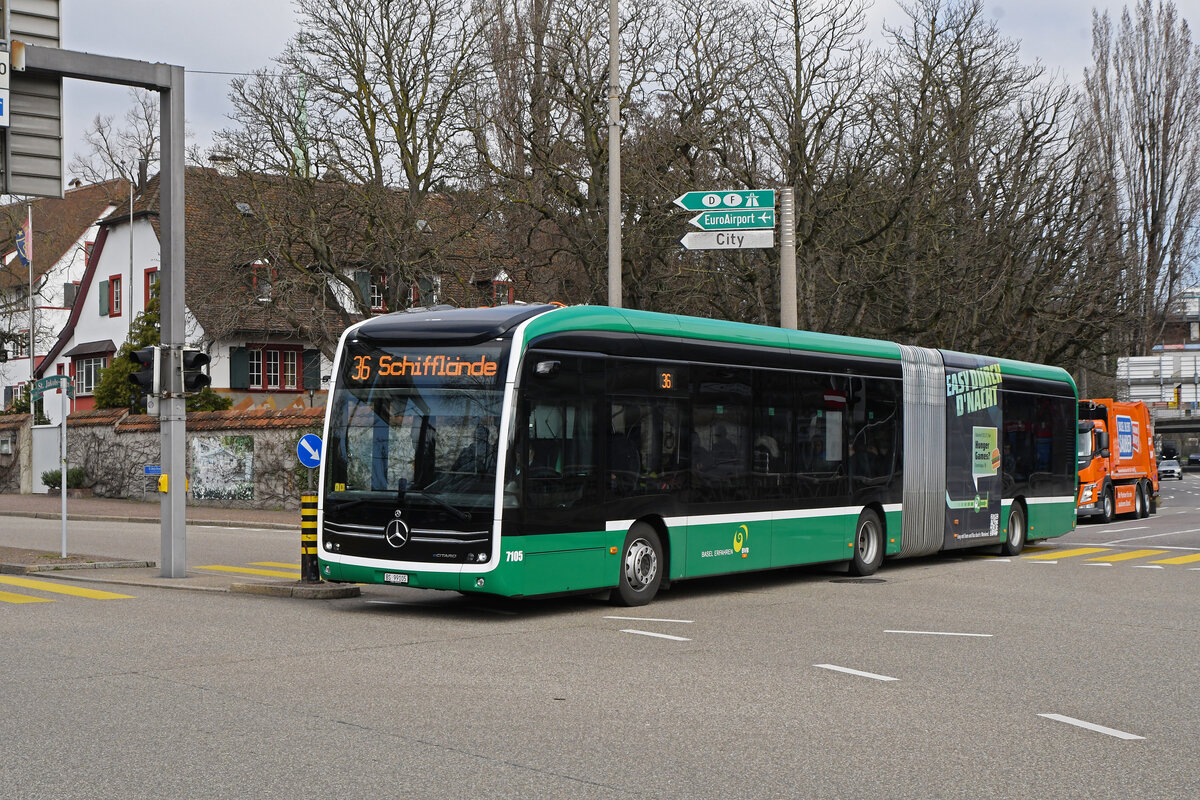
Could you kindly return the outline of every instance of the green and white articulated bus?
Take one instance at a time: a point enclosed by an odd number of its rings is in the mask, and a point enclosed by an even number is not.
[[[852,575],[872,574],[886,557],[921,556],[943,550],[993,545],[1012,556],[1030,540],[1060,536],[1075,527],[1075,385],[1059,368],[863,339],[604,307],[511,305],[478,309],[433,308],[379,316],[349,327],[339,343],[325,425],[319,513],[319,568],[323,579],[519,596],[610,590],[615,602],[647,604],[664,584],[688,578],[826,562],[847,562]]]

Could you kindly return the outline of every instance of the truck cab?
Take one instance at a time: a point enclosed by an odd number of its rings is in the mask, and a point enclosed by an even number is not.
[[[1111,522],[1118,514],[1129,514],[1139,518],[1156,512],[1158,499],[1157,461],[1153,449],[1153,430],[1148,408],[1143,402],[1125,403],[1108,399],[1080,400],[1077,427],[1077,459],[1079,475],[1079,492],[1076,517],[1098,517],[1105,522]]]

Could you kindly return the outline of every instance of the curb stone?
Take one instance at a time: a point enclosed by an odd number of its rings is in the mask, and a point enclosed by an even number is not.
[[[361,596],[361,588],[356,585],[333,585],[322,583],[306,583],[297,581],[284,583],[261,583],[231,584],[228,589],[232,593],[238,593],[298,599],[335,599]]]
[[[99,561],[95,562],[56,564],[20,564],[0,563],[0,574],[28,574],[71,570],[129,568],[144,568],[157,566],[157,562],[151,561]]]

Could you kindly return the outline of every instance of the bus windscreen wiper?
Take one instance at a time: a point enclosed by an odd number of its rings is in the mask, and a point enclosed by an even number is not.
[[[439,497],[421,489],[405,488],[398,492],[400,501],[402,504],[406,495],[414,494],[430,501],[453,514],[459,519],[464,520],[470,520],[472,517],[470,513],[455,507]]]

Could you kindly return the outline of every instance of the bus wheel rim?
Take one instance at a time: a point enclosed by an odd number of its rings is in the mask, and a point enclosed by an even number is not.
[[[876,557],[877,539],[875,532],[875,527],[872,522],[866,521],[859,527],[857,547],[860,558],[864,563],[873,563]]]
[[[658,565],[658,559],[653,547],[644,539],[640,538],[632,542],[626,553],[625,560],[625,577],[630,587],[636,591],[640,591],[652,583],[657,573]]]

